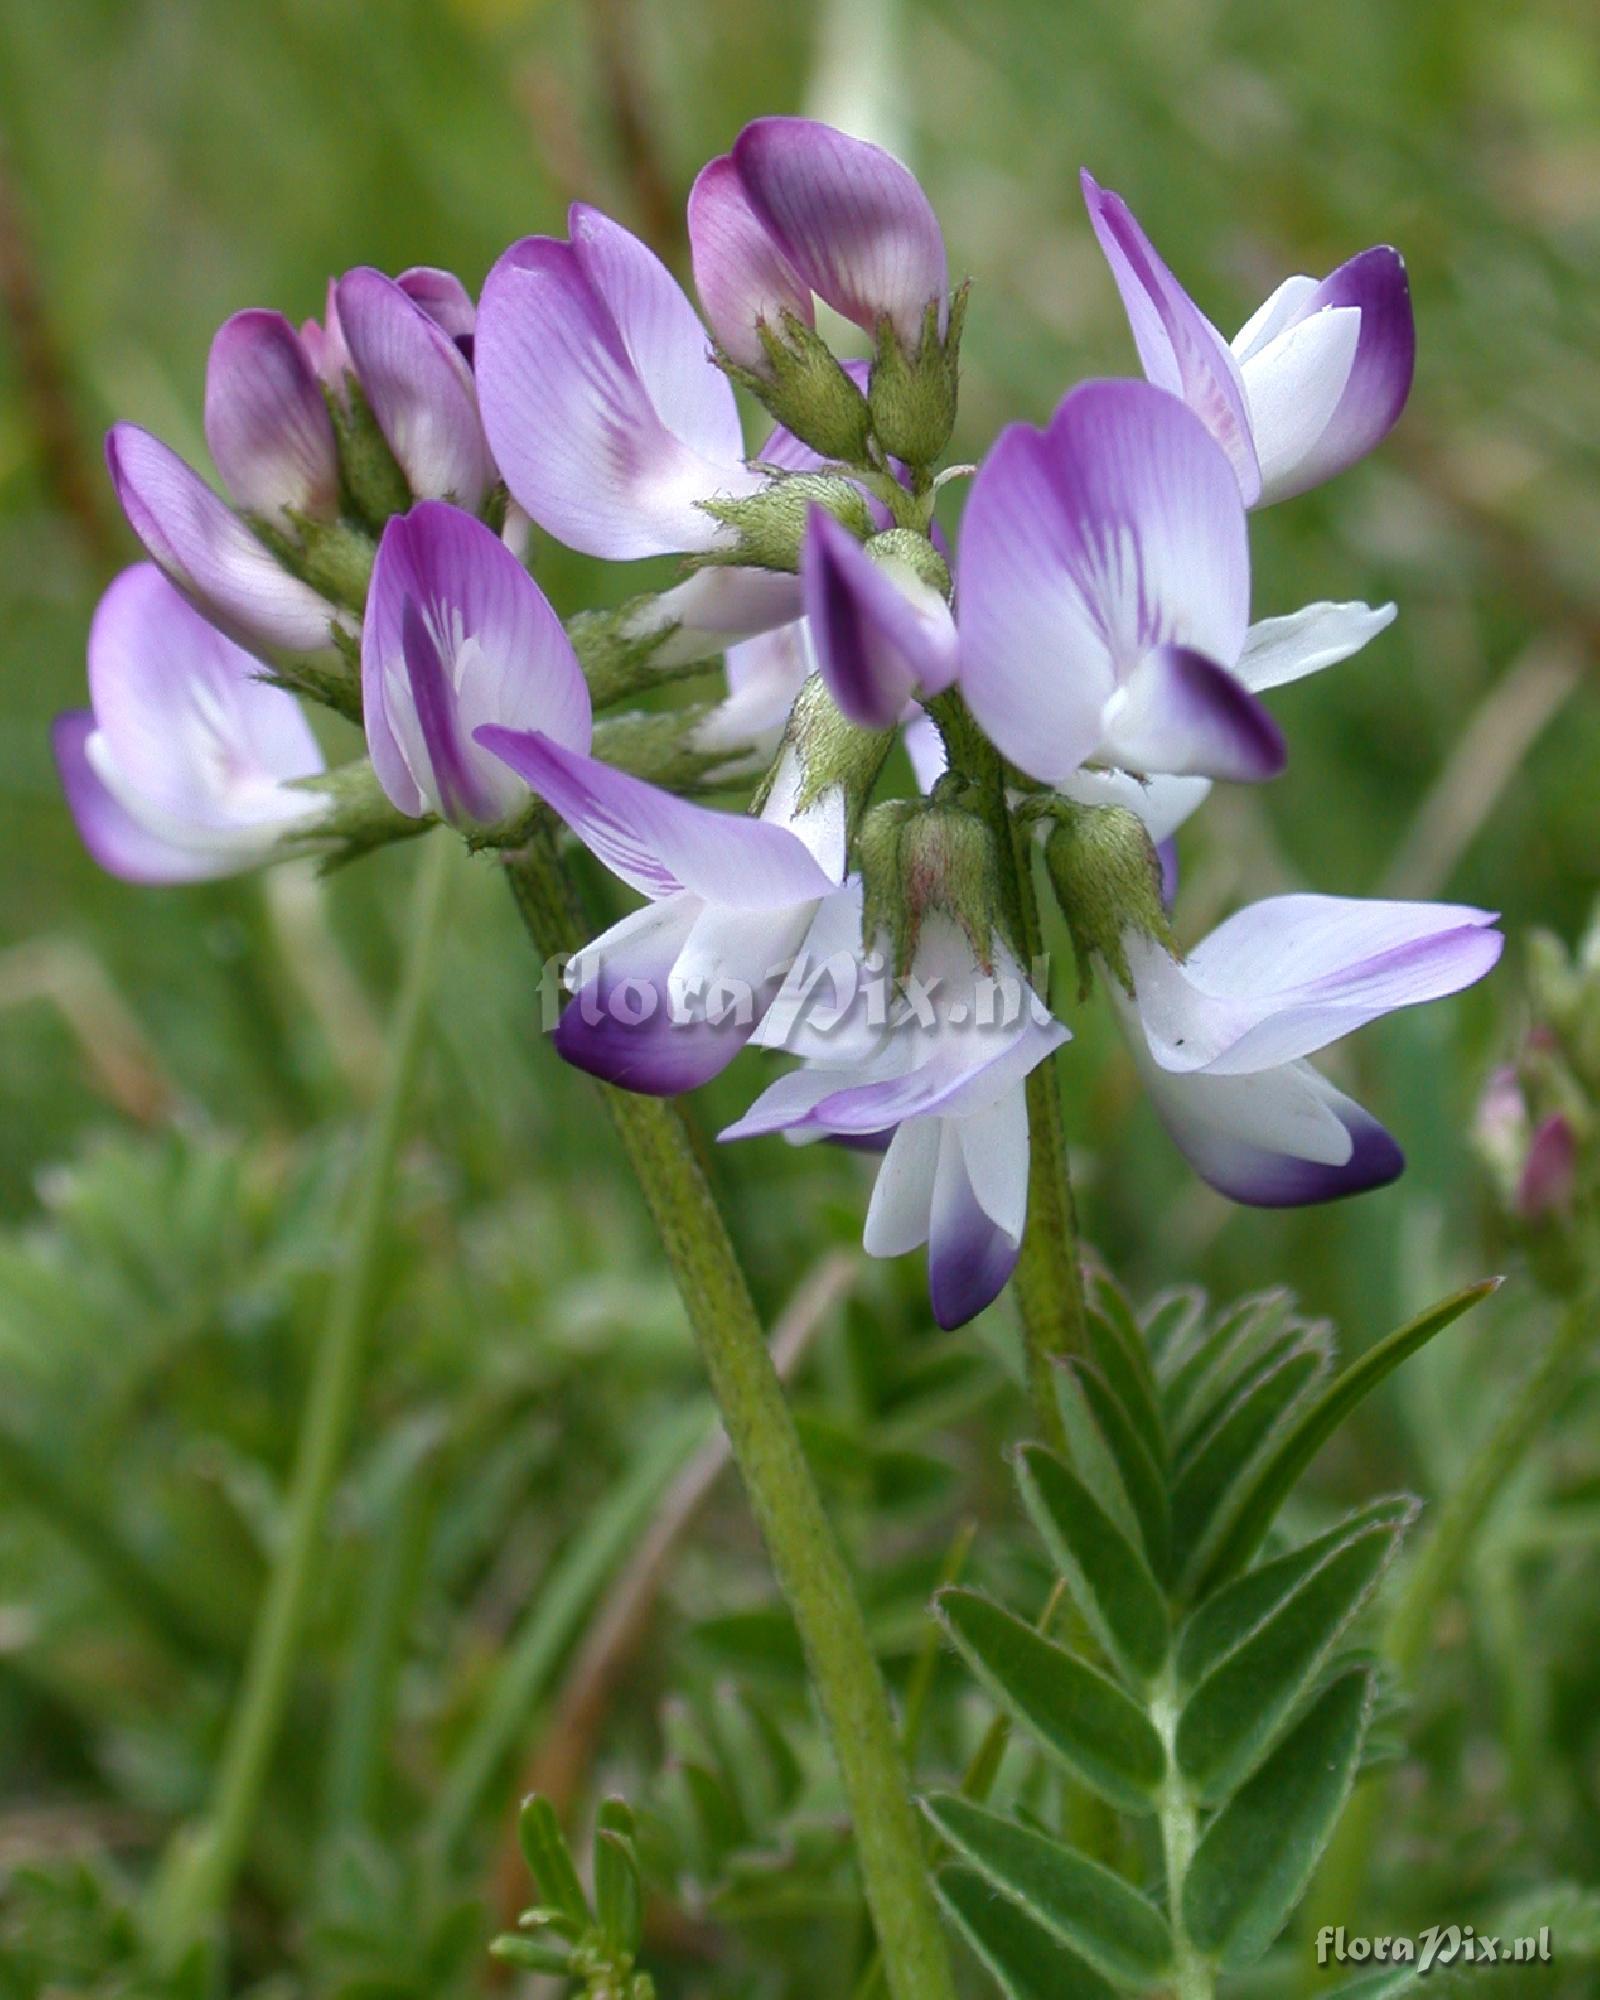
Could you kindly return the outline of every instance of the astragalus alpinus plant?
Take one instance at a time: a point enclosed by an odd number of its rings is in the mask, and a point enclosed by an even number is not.
[[[939,224],[913,175],[880,149],[815,123],[757,120],[695,181],[687,219],[704,321],[655,254],[616,222],[578,204],[567,235],[512,244],[474,301],[447,272],[351,270],[330,287],[321,323],[242,311],[215,336],[205,391],[205,429],[225,499],[152,435],[120,423],[107,446],[117,496],[149,557],[108,589],[88,640],[91,707],[58,723],[60,773],[87,846],[132,882],[190,882],[312,851],[336,862],[415,833],[496,853],[538,954],[566,967],[555,1052],[594,1076],[658,1227],[832,1739],[878,1953],[863,1981],[902,2000],[946,2000],[958,1990],[938,1905],[1008,1995],[1170,1992],[1194,2000],[1269,1946],[1293,1910],[1357,1774],[1375,1686],[1371,1662],[1336,1650],[1411,1516],[1405,1498],[1380,1499],[1298,1548],[1275,1536],[1275,1516],[1308,1460],[1369,1387],[1479,1294],[1456,1297],[1335,1374],[1330,1338],[1280,1302],[1136,1318],[1109,1280],[1085,1287],[1057,1093],[1075,1063],[1041,952],[1040,881],[1060,903],[1075,950],[1075,1003],[1105,995],[1163,1123],[1199,1175],[1237,1201],[1280,1207],[1361,1193],[1401,1172],[1397,1143],[1309,1059],[1378,1015],[1457,992],[1493,966],[1501,942],[1484,910],[1300,893],[1242,908],[1187,951],[1177,943],[1175,832],[1216,784],[1270,780],[1288,755],[1265,693],[1359,652],[1395,610],[1324,602],[1252,620],[1248,512],[1327,480],[1381,442],[1408,396],[1414,339],[1402,260],[1375,247],[1323,278],[1288,277],[1228,343],[1184,292],[1122,201],[1084,178],[1090,219],[1126,308],[1144,377],[1075,387],[1044,427],[1009,425],[976,468],[954,541],[934,520],[957,406],[966,285],[952,288]],[[879,1666],[680,1100],[750,1045],[789,1057],[723,1140],[834,1140],[880,1155],[863,1232],[871,1256],[925,1254],[932,1318],[958,1328],[1013,1285],[1037,1440],[1018,1447],[1017,1474],[1061,1587],[1023,1617],[964,1587],[942,1593],[937,1617],[980,1681],[1063,1777],[1061,1810],[988,1806],[1003,1723],[961,1786],[915,1799]],[[229,1894],[282,1719],[332,1483],[344,1452],[439,887],[428,871],[410,988],[303,1434],[290,1522],[207,1816],[171,1853],[148,1898],[156,1953],[178,1964]],[[501,1955],[603,1995],[649,1995],[634,1821],[607,1807],[587,1891],[548,1810],[533,1805],[525,1829],[541,1902]],[[532,526],[593,558],[683,557],[674,588],[561,620],[525,564]],[[567,871],[569,835],[639,895],[638,906],[593,937]],[[302,700],[360,724],[368,756],[328,771]],[[838,359],[818,325],[818,301],[866,333],[870,359]],[[638,711],[653,689],[694,675],[707,699]],[[776,421],[751,452],[736,387]],[[687,795],[738,783],[749,809],[717,810]],[[902,741],[919,788],[886,795]]]

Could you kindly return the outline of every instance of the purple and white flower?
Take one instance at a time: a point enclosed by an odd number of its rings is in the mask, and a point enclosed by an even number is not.
[[[1181,397],[1199,415],[1228,455],[1247,506],[1299,495],[1358,461],[1387,435],[1405,406],[1415,367],[1415,331],[1404,261],[1393,248],[1378,245],[1351,259],[1320,281],[1300,274],[1283,281],[1229,344],[1199,309],[1166,266],[1121,197],[1082,177],[1090,218],[1122,297],[1143,370],[1150,381]]]
[[[1385,1013],[1457,992],[1488,973],[1503,947],[1492,913],[1464,906],[1293,895],[1259,901],[1232,916],[1180,961],[1147,936],[1131,932],[1123,939],[1135,995],[1109,975],[1106,982],[1135,1062],[1164,1126],[1199,1175],[1234,1200],[1258,1206],[1288,1206],[1328,1200],[1389,1182],[1403,1170],[1403,1154],[1382,1126],[1313,1068],[1306,1057]]]
[[[965,515],[957,560],[961,683],[970,707],[993,741],[1021,770],[1057,785],[1091,762],[1137,774],[1259,780],[1277,774],[1286,759],[1282,733],[1256,694],[1349,655],[1390,621],[1392,608],[1323,604],[1252,629],[1249,622],[1250,574],[1244,506],[1227,459],[1203,423],[1173,395],[1144,382],[1108,381],[1085,384],[1067,396],[1045,430],[1018,423],[1004,430],[978,472]]]
[[[185,597],[240,643],[306,653],[326,648],[341,614],[320,593],[287,572],[253,531],[177,454],[143,428],[121,421],[108,434],[105,452],[114,488],[130,525],[152,560]]]
[[[836,520],[815,506],[810,512],[800,566],[804,603],[821,674],[842,713],[862,727],[884,730],[898,722],[912,697],[942,693],[957,678],[956,626],[943,596],[897,557],[875,558]]]
[[[1069,1038],[1066,1028],[1049,1016],[1008,951],[997,942],[992,967],[981,966],[964,931],[940,911],[926,915],[903,992],[887,1005],[871,977],[852,987],[833,976],[828,1003],[815,1000],[821,970],[861,960],[862,895],[854,879],[824,904],[793,970],[753,1040],[801,1058],[801,1067],[776,1080],[720,1138],[732,1140],[782,1131],[795,1144],[826,1137],[863,1146],[887,1144],[866,1217],[863,1246],[870,1255],[894,1258],[927,1244],[929,1288],[935,1319],[946,1329],[964,1324],[999,1295],[1016,1264],[1026,1220],[1029,1143],[1024,1083],[1028,1073]]]
[[[886,319],[908,351],[918,348],[928,305],[936,305],[941,336],[946,324],[949,282],[942,232],[926,196],[909,169],[881,148],[817,122],[794,117],[767,117],[745,126],[730,152],[704,167],[689,197],[689,230],[696,289],[719,341],[730,358],[759,374],[769,366],[758,332],[763,323],[780,336],[783,313],[814,327],[816,298],[871,334]]]
[[[460,324],[471,303],[441,291],[431,273],[420,300],[410,288],[369,267],[348,271],[337,284],[338,325],[349,361],[376,422],[416,499],[448,500],[469,511],[478,510],[497,476],[484,431],[473,372],[451,327]],[[413,286],[420,285],[420,274],[412,273]]]
[[[586,750],[592,733],[588,688],[562,624],[529,573],[489,528],[456,508],[428,500],[388,522],[375,561],[362,638],[362,686],[366,734],[374,768],[385,793],[400,811],[416,818],[431,813],[466,827],[494,824],[527,802],[528,790],[503,760],[482,747],[475,734],[484,725],[540,731],[569,750]]]
[[[281,314],[261,308],[233,314],[214,335],[208,360],[205,390],[205,432],[212,459],[235,506],[245,513],[270,518],[297,513],[320,518],[336,516],[339,503],[339,462],[335,433],[319,379],[300,336]]]
[[[183,883],[230,875],[267,861],[285,834],[309,828],[326,809],[326,800],[296,783],[324,770],[321,753],[295,698],[260,679],[260,664],[203,618],[151,563],[123,571],[104,592],[87,643],[91,709],[61,715],[54,726],[54,748],[65,793],[85,845],[104,869],[127,880],[147,884]]]
[[[576,203],[569,215],[569,240],[529,236],[505,251],[486,280],[477,320],[476,365],[487,433],[511,493],[534,521],[559,540],[585,553],[620,560],[659,554],[705,552],[726,544],[730,534],[705,509],[705,501],[749,496],[765,483],[747,464],[733,388],[711,358],[708,339],[691,303],[661,261],[638,239],[596,210]]]
[[[693,1088],[722,1071],[749,1039],[793,961],[819,904],[843,878],[847,811],[843,789],[831,786],[810,799],[800,756],[792,747],[782,755],[759,818],[699,807],[538,734],[492,727],[478,737],[536,791],[608,868],[650,900],[575,955],[566,973],[572,998],[555,1032],[556,1047],[568,1061],[611,1083],[652,1095],[673,1095]]]

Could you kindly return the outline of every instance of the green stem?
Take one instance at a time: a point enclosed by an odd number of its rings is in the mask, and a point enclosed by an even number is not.
[[[781,1589],[795,1619],[835,1750],[854,1825],[864,1887],[895,2000],[955,2000],[949,1961],[926,1875],[917,1822],[887,1694],[842,1554],[821,1503],[744,1277],[680,1105],[602,1086],[603,1097],[650,1209],[693,1328],[733,1452]],[[536,949],[548,959],[587,943],[587,930],[546,827],[508,864],[513,893]]]
[[[150,1938],[159,1957],[171,1964],[199,1936],[225,1902],[241,1864],[291,1696],[295,1665],[323,1554],[328,1508],[358,1411],[362,1361],[391,1210],[396,1163],[420,1061],[446,900],[453,844],[438,838],[426,852],[419,873],[400,994],[390,1034],[384,1085],[362,1154],[347,1242],[343,1248],[307,1394],[289,1499],[285,1540],[269,1581],[225,1741],[211,1807],[203,1821],[178,1837],[151,1887]]]
[[[1087,1340],[1076,1209],[1071,1183],[1055,1061],[1051,1058],[1030,1071],[1025,1085],[1030,1143],[1028,1211],[1014,1284],[1023,1331],[1025,1368],[1030,1400],[1045,1443],[1065,1456],[1067,1441],[1055,1391],[1053,1363],[1060,1357],[1087,1353]],[[1007,922],[1025,972],[1031,977],[1042,958],[1042,939],[1032,873],[1032,850],[1026,828],[1015,825],[1007,799],[1004,766],[957,692],[948,692],[928,705],[942,736],[951,768],[964,773],[976,786],[996,841]]]
[[[1151,1692],[1150,1717],[1165,1747],[1167,1767],[1158,1806],[1166,1878],[1169,1922],[1173,1940],[1175,2000],[1212,2000],[1215,1990],[1213,1969],[1188,1940],[1182,1912],[1182,1893],[1198,1841],[1198,1807],[1182,1775],[1176,1752],[1176,1736],[1181,1707],[1174,1669],[1169,1665]]]
[[[1569,1303],[1551,1342],[1473,1456],[1455,1489],[1438,1513],[1429,1538],[1407,1576],[1388,1623],[1383,1649],[1404,1685],[1413,1681],[1432,1640],[1439,1610],[1461,1576],[1486,1517],[1534,1443],[1561,1406],[1596,1341],[1596,1297],[1590,1288]],[[1311,1910],[1315,1922],[1349,1923],[1363,1892],[1385,1786],[1375,1777],[1358,1792],[1322,1865]]]

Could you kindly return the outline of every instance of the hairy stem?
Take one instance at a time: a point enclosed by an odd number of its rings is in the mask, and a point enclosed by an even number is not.
[[[1176,1751],[1176,1734],[1181,1707],[1174,1670],[1170,1665],[1152,1691],[1149,1714],[1166,1750],[1167,1768],[1158,1807],[1167,1889],[1167,1900],[1174,1955],[1174,2000],[1211,2000],[1215,1992],[1213,1969],[1188,1940],[1182,1912],[1182,1893],[1198,1840],[1198,1808],[1179,1767]]]
[[[400,993],[389,1037],[384,1087],[367,1133],[355,1188],[349,1230],[317,1349],[298,1440],[284,1543],[271,1575],[247,1659],[243,1684],[230,1717],[211,1806],[205,1819],[176,1840],[151,1888],[150,1933],[159,1957],[174,1963],[224,1905],[241,1864],[289,1702],[299,1649],[320,1568],[330,1500],[358,1413],[363,1352],[376,1301],[378,1272],[390,1213],[397,1158],[414,1089],[428,1016],[453,855],[451,843],[438,839],[423,853]]]
[[[1067,1442],[1054,1387],[1053,1360],[1086,1352],[1087,1345],[1076,1208],[1071,1183],[1054,1058],[1037,1065],[1026,1080],[1030,1154],[1027,1221],[1013,1282],[1022,1324],[1028,1393],[1045,1443],[1064,1454]],[[1007,799],[1003,764],[957,693],[951,691],[928,704],[944,741],[951,768],[966,775],[977,789],[996,841],[1007,924],[1024,970],[1033,978],[1042,956],[1042,943],[1027,830],[1014,824]]]
[[[602,1086],[603,1098],[644,1194],[691,1321],[737,1464],[777,1577],[801,1637],[848,1796],[864,1884],[894,2000],[954,2000],[949,1960],[924,1868],[920,1837],[888,1697],[841,1551],[821,1503],[744,1277],[680,1106]],[[535,946],[547,960],[587,942],[587,932],[546,826],[507,864],[513,893]]]

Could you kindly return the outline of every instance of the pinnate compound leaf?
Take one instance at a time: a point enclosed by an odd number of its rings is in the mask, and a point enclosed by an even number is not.
[[[1076,2000],[1115,2000],[1116,1989],[1006,1897],[997,1894],[980,1873],[953,1865],[940,1871],[935,1880],[936,1895],[955,1929],[995,1979],[1005,2000],[1063,2000],[1069,1993]]]
[[[1468,1287],[1432,1307],[1390,1335],[1342,1371],[1276,1443],[1270,1455],[1252,1472],[1248,1486],[1231,1513],[1226,1531],[1199,1563],[1196,1598],[1208,1595],[1246,1566],[1270,1529],[1281,1506],[1314,1457],[1339,1426],[1393,1370],[1499,1286],[1502,1280],[1496,1276]]]
[[[1111,1659],[1135,1682],[1153,1680],[1164,1664],[1171,1640],[1165,1599],[1143,1555],[1102,1508],[1082,1481],[1055,1455],[1042,1446],[1024,1446],[1017,1454],[1017,1480],[1026,1508],[1083,1613]]]
[[[1267,1950],[1301,1898],[1342,1811],[1358,1766],[1371,1697],[1371,1673],[1360,1667],[1334,1680],[1255,1774],[1211,1821],[1197,1848],[1182,1891],[1183,1920],[1190,1940],[1203,1954],[1235,1966],[1249,1964]]]
[[[1269,1349],[1306,1331],[1305,1322],[1291,1321],[1292,1296],[1284,1290],[1243,1299],[1219,1314],[1210,1329],[1172,1369],[1162,1388],[1163,1412],[1175,1445],[1182,1452],[1210,1427],[1247,1375],[1265,1364]]]
[[[1145,1713],[1116,1683],[991,1600],[968,1590],[948,1589],[936,1598],[936,1610],[950,1637],[978,1679],[1047,1752],[1086,1785],[1119,1809],[1138,1814],[1151,1812],[1167,1765],[1161,1740]]]
[[[1177,1664],[1180,1683],[1192,1689],[1260,1625],[1333,1553],[1355,1537],[1385,1526],[1402,1533],[1414,1520],[1418,1506],[1409,1496],[1381,1499],[1351,1514],[1323,1534],[1235,1579],[1202,1603],[1191,1615],[1180,1632]]]
[[[1381,1518],[1335,1546],[1201,1682],[1189,1698],[1179,1720],[1175,1746],[1179,1765],[1205,1802],[1216,1803],[1227,1797],[1257,1766],[1312,1685],[1346,1626],[1364,1603],[1396,1549],[1405,1521]]]
[[[1148,1899],[1107,1868],[1051,1838],[988,1808],[953,1795],[937,1795],[923,1800],[924,1814],[950,1847],[1059,1941],[1078,1953],[1089,1965],[1116,1984],[1142,1991],[1165,1977],[1171,1963],[1171,1937],[1165,1918]]]

